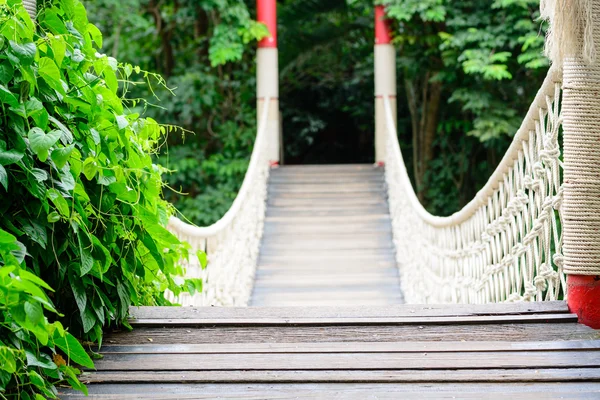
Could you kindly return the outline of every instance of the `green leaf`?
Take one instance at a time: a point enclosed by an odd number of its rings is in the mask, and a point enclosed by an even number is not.
[[[17,57],[23,65],[30,65],[33,63],[34,59],[37,49],[35,43],[28,43],[20,44],[11,40],[9,41],[10,47],[13,52]]]
[[[207,267],[207,256],[206,252],[202,251],[203,250],[198,250],[196,254],[203,270],[204,269]]]
[[[33,371],[28,371],[27,374],[30,380],[36,387],[41,388],[45,388],[46,384],[44,380],[37,372]]]
[[[94,367],[93,361],[91,359],[79,342],[74,336],[67,332],[66,331],[64,337],[59,336],[55,336],[54,340],[54,344],[58,347],[74,362],[78,364],[87,368],[93,369]]]
[[[101,31],[94,25],[92,24],[88,24],[88,32],[92,38],[92,39],[96,44],[99,49],[101,49],[103,45],[103,40]]]
[[[0,182],[6,191],[8,191],[8,177],[6,169],[0,164]]]
[[[18,107],[19,103],[18,98],[7,88],[3,85],[0,84],[0,101],[3,103],[7,104],[12,107]]]
[[[27,361],[27,366],[32,367],[39,367],[52,370],[57,369],[56,363],[55,365],[47,354],[41,353],[39,359],[36,355],[29,351],[25,350],[26,357]]]
[[[69,159],[74,149],[74,145],[72,144],[66,147],[58,148],[54,149],[51,154],[51,158],[59,169],[62,169]]]
[[[28,319],[33,325],[37,325],[38,323],[42,322],[44,317],[43,314],[43,310],[40,304],[38,303],[24,302],[24,309]]]
[[[97,163],[95,159],[91,157],[89,157],[84,161],[83,166],[83,172],[85,176],[88,180],[92,180],[96,174],[98,170],[98,168]]]
[[[28,136],[30,143],[31,148],[36,154],[41,161],[46,161],[48,154],[49,149],[58,141],[62,134],[62,132],[58,130],[54,130],[46,134],[41,128],[35,127],[29,131]]]
[[[54,223],[59,221],[61,219],[59,213],[55,211],[52,212],[47,215],[47,221],[50,223]]]
[[[64,94],[65,92],[61,82],[61,77],[60,72],[58,68],[53,60],[47,57],[43,57],[39,60],[38,69],[38,73],[51,88],[59,92]]]
[[[51,200],[60,214],[68,219],[70,215],[70,210],[69,205],[67,201],[60,192],[52,188],[47,191],[47,198]]]
[[[16,360],[12,350],[5,346],[0,346],[0,370],[2,370],[12,374],[16,372]]]
[[[14,68],[9,64],[10,63],[4,62],[0,64],[0,83],[1,83],[5,85],[7,84],[13,79],[14,75]]]
[[[8,150],[2,149],[0,146],[0,165],[4,166],[9,165],[15,163],[19,161],[23,158],[24,154],[24,153],[19,151],[15,149]]]
[[[70,277],[70,282],[72,291],[78,308],[82,315],[85,310],[87,302],[87,297],[83,283],[78,277]]]
[[[93,311],[88,308],[87,307],[83,314],[81,314],[84,332],[85,333],[89,332],[94,326],[96,322],[96,317]]]

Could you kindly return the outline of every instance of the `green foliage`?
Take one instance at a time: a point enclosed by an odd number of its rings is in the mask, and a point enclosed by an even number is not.
[[[0,226],[0,358],[0,390],[10,393],[18,392],[25,398],[57,395],[52,383],[65,379],[75,388],[85,390],[76,377],[79,372],[71,363],[92,367],[91,361],[77,340],[63,328],[62,322],[76,336],[101,343],[103,326],[125,323],[129,305],[159,305],[167,303],[162,294],[167,288],[177,294],[184,290],[201,290],[201,283],[195,280],[178,285],[172,277],[183,273],[177,261],[187,256],[187,246],[165,229],[172,207],[161,198],[163,168],[153,163],[152,155],[165,136],[167,128],[130,110],[124,97],[130,85],[135,85],[133,73],[141,70],[97,52],[103,38],[98,29],[88,22],[86,10],[78,0],[58,0],[47,2],[39,17],[37,31],[19,0],[0,0],[0,94],[2,110],[0,136],[0,211],[3,216]],[[153,74],[144,73],[141,78],[148,81]],[[59,351],[68,358],[66,363]]]
[[[87,389],[77,378],[81,371],[72,364],[93,368],[93,362],[77,339],[64,329],[63,325],[58,321],[50,322],[44,313],[57,314],[56,309],[48,293],[55,294],[49,285],[25,268],[23,264],[27,254],[27,248],[11,234],[0,228],[0,308],[1,312],[0,325],[0,393],[13,394],[17,393],[23,398],[56,398],[57,392],[56,383],[65,380],[73,387],[87,393]]]
[[[414,82],[441,83],[443,100],[437,123],[432,159],[429,163],[423,189],[425,194],[422,198],[432,212],[446,214],[455,211],[468,200],[486,180],[516,131],[544,77],[548,62],[542,53],[544,39],[538,11],[539,0],[495,0],[479,1],[471,0],[458,2],[446,0],[381,0],[379,4],[385,4],[388,15],[395,20],[394,41],[398,46],[401,80]],[[453,159],[461,165],[467,165],[471,173],[465,175],[460,168],[452,168],[448,161]],[[466,153],[458,152],[456,145],[452,151],[448,143],[459,143],[472,151]],[[455,159],[456,154],[462,154],[467,160]],[[413,156],[407,153],[406,158],[411,164]],[[400,126],[398,131],[409,130]]]
[[[90,16],[105,34],[103,50],[114,57],[132,62],[147,70],[161,72],[176,95],[172,97],[164,87],[153,94],[138,86],[130,88],[134,96],[159,106],[146,109],[138,107],[140,113],[165,123],[174,124],[193,132],[182,137],[171,135],[161,148],[159,162],[168,169],[167,181],[171,190],[165,191],[165,196],[186,218],[199,225],[206,225],[214,222],[224,215],[238,192],[248,163],[256,131],[254,50],[255,42],[267,34],[266,27],[252,19],[250,13],[255,3],[238,0],[187,0],[183,1],[119,0],[95,0],[87,2]],[[154,94],[161,99],[158,103]]]

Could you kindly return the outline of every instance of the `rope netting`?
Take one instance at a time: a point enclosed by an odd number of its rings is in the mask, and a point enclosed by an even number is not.
[[[526,300],[555,300],[563,297],[566,285],[563,267],[561,225],[561,205],[563,196],[559,140],[561,86],[560,75],[552,68],[500,165],[486,185],[466,207],[450,217],[437,217],[430,214],[422,207],[413,189],[401,154],[389,100],[385,97],[387,131],[386,176],[401,283],[408,303],[478,303]]]
[[[467,206],[450,217],[437,217],[428,213],[419,202],[410,182],[400,150],[389,97],[384,98],[387,130],[386,173],[401,282],[406,300],[412,303],[479,303],[513,301],[538,301],[564,299],[567,295],[566,274],[600,275],[600,95],[600,65],[596,58],[595,44],[600,42],[600,0],[542,0],[542,15],[549,20],[551,26],[546,51],[553,61],[553,65],[502,161],[485,186]],[[564,136],[564,147],[559,146],[559,139]]]
[[[170,294],[166,298],[183,305],[206,306],[243,306],[247,305],[252,289],[260,242],[262,236],[266,202],[269,167],[268,137],[267,132],[269,112],[271,112],[270,99],[266,98],[261,112],[256,139],[248,168],[240,190],[232,206],[220,220],[208,227],[197,227],[183,222],[176,218],[171,218],[168,228],[182,240],[186,241],[190,244],[194,254],[199,250],[205,251],[208,259],[208,267],[203,269],[195,255],[184,266],[186,270],[185,278],[200,278],[203,282],[203,291],[192,296],[186,293],[176,297]]]

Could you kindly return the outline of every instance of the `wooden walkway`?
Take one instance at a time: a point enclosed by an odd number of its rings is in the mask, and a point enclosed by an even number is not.
[[[206,399],[218,398],[273,399],[315,398],[332,399],[395,399],[404,398],[511,399],[600,399],[600,341],[596,331],[579,324],[563,302],[498,304],[479,306],[426,306],[404,305],[384,307],[236,308],[134,308],[133,332],[116,332],[106,336],[102,352],[105,358],[96,361],[97,372],[86,372],[83,379],[89,383],[91,398],[114,399]],[[84,398],[72,392],[64,392],[60,398]]]
[[[309,165],[305,166],[285,166],[272,170],[270,178],[266,218],[254,290],[251,302],[252,306],[381,306],[403,303],[402,299],[392,237],[392,230],[384,179],[383,169],[368,165]]]

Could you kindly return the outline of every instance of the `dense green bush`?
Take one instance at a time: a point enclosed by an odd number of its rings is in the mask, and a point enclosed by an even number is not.
[[[103,42],[101,32],[87,20],[85,8],[78,0],[48,0],[39,14],[36,28],[18,0],[0,0],[0,99],[2,106],[0,137],[0,246],[0,393],[19,392],[24,399],[39,393],[51,398],[55,392],[50,382],[64,378],[77,388],[76,373],[70,362],[88,366],[92,363],[74,337],[64,331],[63,325],[75,336],[101,343],[103,326],[124,323],[130,305],[167,303],[162,294],[167,288],[178,294],[181,286],[172,277],[183,272],[176,262],[187,255],[187,247],[163,227],[172,211],[170,205],[162,199],[162,167],[153,164],[151,156],[164,138],[167,129],[154,121],[131,112],[128,107],[136,104],[123,98],[139,69],[97,52]],[[200,281],[187,281],[185,286],[193,290],[200,288]],[[142,81],[152,79],[151,75],[141,72]]]

